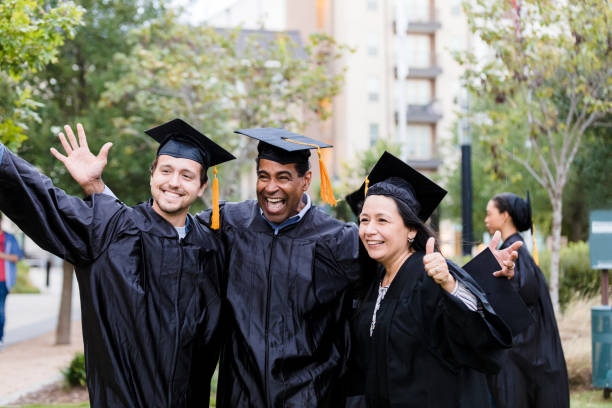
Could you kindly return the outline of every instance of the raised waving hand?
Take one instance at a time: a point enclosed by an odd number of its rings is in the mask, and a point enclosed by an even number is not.
[[[54,148],[50,149],[51,154],[64,164],[73,178],[83,189],[87,195],[104,192],[104,184],[102,180],[102,173],[107,163],[108,152],[112,146],[111,142],[104,143],[97,156],[92,153],[88,146],[85,132],[81,124],[77,124],[78,141],[69,125],[64,125],[65,136],[63,132],[58,133],[60,141],[65,151],[65,155],[61,153]]]

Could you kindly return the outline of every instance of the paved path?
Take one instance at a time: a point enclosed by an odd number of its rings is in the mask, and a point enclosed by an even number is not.
[[[41,289],[41,294],[8,294],[6,306],[5,345],[9,345],[41,335],[55,329],[57,324],[57,318],[59,309],[62,281],[62,271],[60,267],[51,268],[49,287],[45,287],[46,275],[44,269],[32,267],[30,271],[30,278],[33,284]],[[73,282],[72,320],[80,320],[80,302],[76,277]]]
[[[76,352],[83,350],[80,316],[80,306],[76,279],[73,283],[71,345],[55,346],[55,335],[62,283],[62,269],[56,266],[51,271],[49,288],[45,286],[46,277],[44,269],[32,267],[30,273],[31,282],[42,289],[40,294],[9,294],[6,307],[7,318],[5,329],[5,348],[0,353],[0,372],[3,378],[0,382],[0,406],[14,401],[24,394],[34,391],[61,378],[60,370],[66,368]]]

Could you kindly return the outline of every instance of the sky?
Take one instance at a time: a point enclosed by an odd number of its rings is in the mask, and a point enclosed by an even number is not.
[[[259,28],[262,22],[265,29],[276,30],[283,30],[286,28],[285,19],[285,0],[174,0],[172,4],[185,7],[187,11],[183,17],[187,21],[194,23],[206,22],[211,25],[218,27],[232,27],[241,24],[245,28]]]

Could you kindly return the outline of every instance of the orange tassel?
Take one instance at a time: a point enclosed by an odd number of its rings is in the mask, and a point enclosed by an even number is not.
[[[212,192],[213,198],[212,209],[211,228],[214,230],[218,230],[220,227],[220,221],[219,198],[219,189],[216,166],[214,166],[213,169],[214,176],[213,181],[213,194]]]
[[[320,148],[317,148],[317,154],[318,152],[320,170],[321,180],[321,197],[323,201],[333,206],[337,206],[337,202],[334,197],[332,188],[330,180],[327,172],[326,167],[322,159],[321,152]]]
[[[535,225],[532,225],[532,230],[533,250],[533,257],[536,264],[537,265],[539,266],[539,258],[537,250],[535,235]]]
[[[320,173],[321,179],[321,195],[322,201],[329,204],[333,206],[337,206],[337,201],[334,197],[332,188],[331,184],[326,167],[322,159],[321,150],[319,146],[315,144],[301,142],[287,138],[284,138],[286,141],[298,144],[312,147],[317,149],[317,153],[319,158]]]
[[[368,196],[367,195],[367,193],[369,186],[369,179],[370,178],[366,177],[365,182],[364,197]]]

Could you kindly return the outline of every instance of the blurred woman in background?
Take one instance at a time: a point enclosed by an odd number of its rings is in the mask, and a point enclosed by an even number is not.
[[[513,347],[505,352],[506,359],[499,373],[488,376],[488,382],[496,408],[569,407],[569,391],[567,371],[559,334],[546,280],[536,263],[523,245],[518,251],[519,255],[515,268],[515,276],[511,281],[528,307],[535,322],[524,331],[513,336]],[[532,228],[531,208],[529,201],[511,193],[502,193],[493,197],[487,204],[485,223],[490,233],[501,231],[503,243],[501,249],[523,240],[519,232]]]

